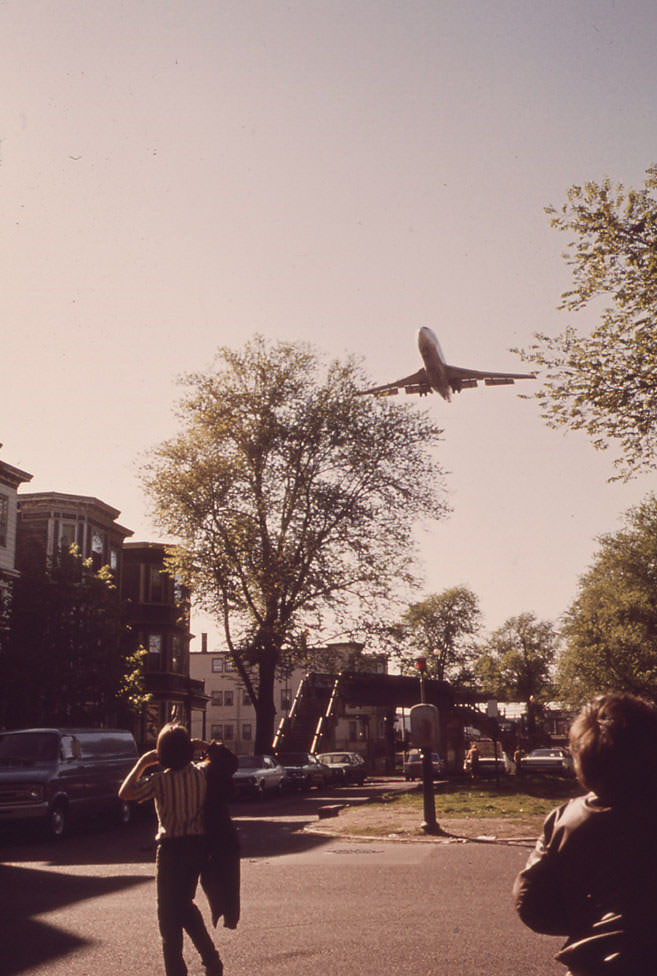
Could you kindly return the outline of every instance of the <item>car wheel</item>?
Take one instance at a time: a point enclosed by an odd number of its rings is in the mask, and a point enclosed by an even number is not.
[[[49,836],[53,839],[58,840],[62,839],[66,832],[68,825],[67,809],[65,803],[58,802],[53,805],[47,817],[47,828]]]
[[[264,781],[261,780],[256,786],[255,791],[255,796],[257,800],[263,800],[265,792],[265,786]]]

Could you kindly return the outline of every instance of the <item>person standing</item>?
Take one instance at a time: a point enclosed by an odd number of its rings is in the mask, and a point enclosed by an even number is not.
[[[469,774],[472,779],[478,778],[479,770],[480,751],[476,743],[477,742],[471,742],[469,751],[466,756],[466,763]]]
[[[187,968],[183,956],[183,930],[187,933],[201,957],[207,976],[223,976],[223,964],[194,899],[200,874],[207,860],[205,805],[207,790],[207,765],[193,761],[195,749],[206,749],[209,745],[199,740],[191,740],[187,729],[180,725],[170,723],[162,728],[157,738],[156,749],[146,753],[139,759],[119,789],[119,798],[129,802],[154,800],[158,824],[156,836],[157,847],[156,862],[157,909],[166,976],[187,976]],[[142,774],[159,763],[160,769],[144,779]]]
[[[570,729],[570,744],[578,782],[588,791],[549,813],[540,839],[514,884],[513,897],[521,920],[536,932],[567,936],[563,949],[555,956],[575,976],[653,976],[657,971],[657,902],[654,889],[657,864],[657,710],[653,704],[630,694],[612,693],[600,696],[582,709]]]

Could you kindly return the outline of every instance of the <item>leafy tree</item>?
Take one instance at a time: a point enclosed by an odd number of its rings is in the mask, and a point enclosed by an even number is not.
[[[565,257],[573,272],[573,288],[562,295],[561,309],[576,312],[600,298],[610,303],[589,335],[581,335],[571,326],[555,337],[536,333],[536,343],[520,353],[524,359],[546,370],[542,388],[537,393],[547,424],[586,432],[597,448],[607,448],[612,441],[621,449],[616,464],[624,478],[657,466],[657,328],[657,198],[657,165],[649,167],[643,189],[636,190],[606,181],[571,187],[562,209],[547,208],[553,226],[572,235]]]
[[[559,659],[558,679],[562,697],[577,704],[607,690],[629,691],[657,700],[657,498],[653,495],[627,513],[624,529],[601,537],[599,550],[590,569],[580,580],[577,598],[567,612],[562,631],[566,645]]]
[[[304,651],[308,631],[321,629],[328,613],[335,623],[354,622],[357,605],[366,615],[389,610],[394,593],[411,578],[412,525],[418,517],[442,515],[443,507],[437,496],[441,473],[430,452],[441,432],[424,415],[406,406],[355,394],[363,379],[352,361],[325,366],[307,345],[281,343],[269,346],[258,336],[238,351],[220,348],[213,371],[183,377],[188,392],[179,405],[181,433],[155,448],[143,473],[159,527],[177,537],[182,547],[172,553],[174,562],[206,610],[218,615],[238,672],[257,710],[255,752],[270,749],[274,726],[273,682],[276,667],[291,650]],[[257,668],[257,687],[252,680],[251,667]]]
[[[552,694],[552,670],[557,650],[557,636],[552,622],[538,620],[534,613],[524,613],[509,619],[489,637],[475,665],[476,672],[484,690],[500,700],[538,703]]]
[[[137,686],[143,688],[143,662],[135,658],[129,630],[126,625],[113,575],[107,566],[95,571],[73,546],[71,551],[62,551],[55,566],[48,570],[31,565],[13,584],[8,625],[0,652],[0,723],[11,727],[51,724],[112,725],[124,720],[134,707]],[[131,701],[122,690],[126,681],[133,696]]]
[[[414,662],[417,657],[425,657],[427,662],[427,675],[438,679],[459,682],[467,681],[471,676],[470,667],[476,655],[476,636],[480,628],[481,613],[477,596],[465,586],[456,586],[412,604],[394,630],[395,641],[403,647],[398,656],[402,673],[410,673],[414,668]]]

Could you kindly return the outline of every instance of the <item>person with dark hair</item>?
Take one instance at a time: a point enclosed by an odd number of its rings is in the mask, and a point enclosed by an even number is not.
[[[657,867],[657,708],[646,700],[629,694],[611,693],[600,696],[582,709],[570,729],[570,745],[579,784],[588,792],[552,811],[545,821],[543,834],[512,887],[516,908],[523,922],[537,932],[568,937],[557,957],[574,976],[654,976],[657,971],[657,901],[654,890]]]
[[[206,976],[223,976],[223,964],[194,899],[200,874],[207,861],[206,823],[207,763],[193,761],[195,750],[206,750],[209,744],[198,740],[191,740],[185,727],[171,723],[164,726],[158,735],[156,749],[146,753],[137,762],[120,787],[119,795],[122,800],[142,802],[154,799],[158,822],[156,864],[157,872],[157,914],[162,943],[166,976],[186,976],[187,968],[183,958],[183,930],[187,932],[203,961]],[[158,764],[162,768],[143,780],[143,772]]]

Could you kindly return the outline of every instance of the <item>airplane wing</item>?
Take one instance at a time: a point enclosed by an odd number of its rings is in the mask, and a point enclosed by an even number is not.
[[[516,379],[536,379],[535,373],[509,373],[477,370],[447,365],[446,370],[449,382],[454,390],[476,387],[479,380],[483,380],[485,384],[492,386],[513,384]]]
[[[364,395],[371,394],[377,396],[388,396],[397,394],[400,388],[404,388],[406,393],[417,393],[423,395],[431,392],[431,387],[425,369],[421,368],[418,372],[396,381],[364,390],[358,391],[358,395]]]

